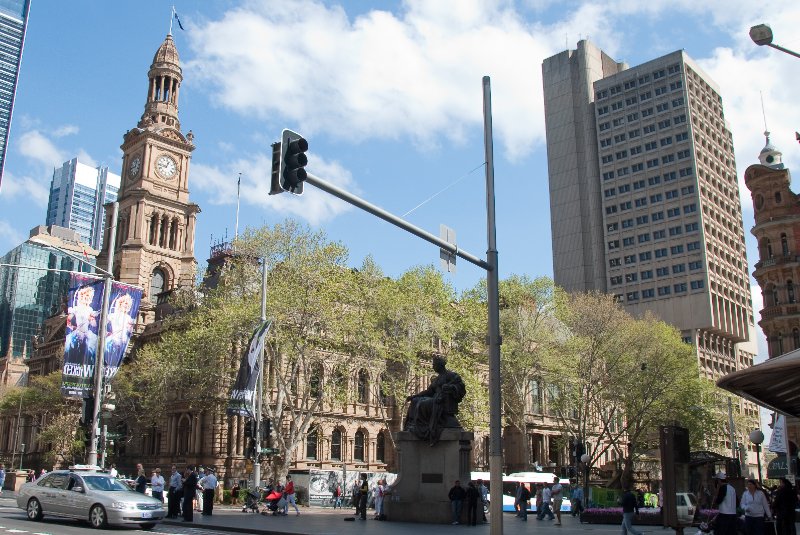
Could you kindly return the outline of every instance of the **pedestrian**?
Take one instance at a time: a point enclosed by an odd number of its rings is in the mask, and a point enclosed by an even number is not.
[[[794,488],[787,478],[780,478],[779,486],[775,494],[773,511],[776,517],[776,535],[796,535],[795,518],[795,509],[797,505],[797,496]]]
[[[118,473],[116,466],[113,462],[110,466],[110,468],[109,473],[110,477],[115,478],[117,477]]]
[[[151,477],[151,481],[152,497],[158,499],[162,504],[164,500],[163,493],[164,495],[165,480],[161,473],[161,468],[156,468]]]
[[[552,509],[555,513],[557,519],[554,525],[561,525],[561,507],[563,500],[563,488],[559,481],[559,477],[555,476],[553,485],[551,487],[551,491]]]
[[[366,520],[366,513],[368,498],[369,491],[368,478],[366,473],[362,473],[360,477],[361,477],[361,483],[359,489],[359,508],[360,516],[361,520]]]
[[[549,515],[549,520],[554,520],[555,516],[551,509],[551,498],[552,496],[550,486],[544,485],[542,489],[542,500],[541,509],[537,515],[537,520],[542,521],[545,515]]]
[[[584,499],[584,495],[583,488],[578,485],[573,491],[571,497],[571,508],[573,517],[582,513],[584,509],[583,503]]]
[[[6,477],[5,466],[3,463],[0,463],[0,494],[2,494],[2,492],[5,482]]]
[[[181,475],[178,471],[176,465],[172,465],[168,492],[168,518],[177,518],[181,513],[180,501],[182,497],[182,487],[183,485]]]
[[[196,474],[197,478],[197,483],[196,490],[201,491],[195,493],[195,502],[193,506],[197,512],[203,512],[203,502],[204,496],[202,490],[203,490],[199,482],[206,475],[204,466],[199,468]]]
[[[633,535],[641,535],[641,532],[633,528],[632,524],[634,515],[638,515],[639,510],[636,496],[629,488],[625,488],[621,500],[623,514],[622,523],[622,535],[632,534]]]
[[[714,523],[715,524],[714,531],[715,535],[737,535],[737,505],[736,492],[733,486],[728,483],[726,473],[720,472],[716,475],[717,485],[717,492],[711,506],[718,509],[718,513]],[[663,503],[661,496],[659,496],[659,503]]]
[[[359,513],[360,495],[360,480],[357,479],[353,484],[351,491],[351,506],[355,508],[355,514],[357,517]]]
[[[542,511],[543,505],[543,486],[540,482],[536,486],[535,500],[536,510],[537,514]]]
[[[521,503],[522,495],[522,489],[523,487],[521,482],[518,482],[517,486],[515,490],[515,496],[514,507],[516,511],[516,517],[521,518],[523,514],[522,509]]]
[[[300,512],[296,502],[295,493],[295,484],[290,475],[287,475],[286,480],[286,484],[284,492],[286,498],[287,504],[285,508],[284,515],[288,514],[289,505],[293,506],[296,512],[296,515],[299,516]]]
[[[233,485],[231,489],[230,496],[231,494],[231,504],[235,506],[239,505],[238,504],[238,499],[241,488],[237,480]]]
[[[519,485],[519,503],[521,514],[521,520],[527,522],[527,519],[531,494],[529,489],[524,483],[520,482]]]
[[[334,499],[333,508],[335,509],[341,506],[342,489],[340,484],[338,481],[334,490]]]
[[[202,514],[206,516],[211,516],[213,512],[214,495],[218,482],[212,467],[206,470],[205,475],[199,480],[199,484],[202,489],[203,494],[202,507]]]
[[[30,469],[29,469],[26,476],[26,482],[33,482],[36,480],[36,476],[34,470]]]
[[[451,504],[452,520],[453,518],[452,525],[456,525],[460,524],[460,518],[464,500],[466,493],[459,480],[456,480],[453,485],[448,494]]]
[[[184,474],[182,489],[183,489],[183,521],[188,522],[193,522],[193,501],[197,492],[198,477],[194,471],[194,467],[189,466]]]
[[[375,518],[379,520],[383,520],[384,516],[383,509],[384,498],[386,489],[385,480],[379,479],[376,486],[375,491]]]
[[[479,491],[474,482],[470,481],[468,484],[465,494],[465,499],[467,503],[467,524],[474,527],[477,523],[477,511],[480,495]]]
[[[488,489],[481,478],[477,480],[478,489],[481,499],[481,508],[482,522],[485,523],[487,522],[486,514],[485,510],[488,502]]]
[[[135,491],[142,494],[145,494],[147,487],[147,480],[143,466],[140,462],[136,465],[137,471],[137,477],[135,481]]]
[[[747,535],[764,535],[764,522],[772,517],[771,513],[769,503],[763,491],[758,489],[755,480],[749,478],[746,483],[746,489],[742,496],[740,504],[745,513],[745,531]]]

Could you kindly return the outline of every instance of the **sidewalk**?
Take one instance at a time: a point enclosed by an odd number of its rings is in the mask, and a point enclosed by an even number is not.
[[[178,520],[166,519],[162,523],[167,525],[211,529],[236,533],[246,533],[263,535],[421,535],[435,532],[453,535],[465,532],[477,535],[489,535],[489,524],[480,524],[474,527],[463,525],[442,525],[409,523],[394,521],[383,522],[372,519],[370,513],[367,520],[344,521],[345,517],[353,518],[353,508],[339,509],[312,507],[301,507],[301,513],[298,517],[292,510],[288,516],[268,516],[251,513],[242,513],[240,508],[223,507],[215,506],[214,513],[210,518],[195,512],[194,521],[190,524]],[[620,525],[600,525],[580,524],[577,518],[566,515],[562,518],[563,526],[556,526],[549,520],[537,521],[535,515],[529,516],[528,522],[523,522],[510,513],[503,515],[504,533],[509,534],[533,533],[545,535],[566,534],[589,532],[598,535],[619,534]],[[644,533],[672,533],[658,526],[635,526]]]

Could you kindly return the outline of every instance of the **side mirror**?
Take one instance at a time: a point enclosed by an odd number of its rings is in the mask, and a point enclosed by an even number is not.
[[[84,488],[81,486],[76,486],[72,488],[72,491],[75,492],[83,493],[84,492]]]

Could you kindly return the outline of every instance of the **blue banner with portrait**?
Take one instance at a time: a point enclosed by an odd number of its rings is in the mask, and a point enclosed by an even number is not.
[[[243,354],[236,380],[232,387],[227,409],[227,415],[241,415],[252,419],[256,418],[256,393],[258,376],[261,372],[259,358],[264,349],[266,339],[272,323],[268,321],[260,325],[253,334],[247,352]]]
[[[100,311],[102,306],[104,281],[73,273],[70,278],[66,327],[66,336],[63,357],[62,380],[62,395],[73,397],[86,397],[92,395],[95,362],[98,345],[98,328],[100,321]]]
[[[112,285],[106,328],[106,333],[104,357],[104,375],[106,380],[113,378],[117,372],[126,352],[130,339],[135,327],[142,294],[141,288],[115,282]]]

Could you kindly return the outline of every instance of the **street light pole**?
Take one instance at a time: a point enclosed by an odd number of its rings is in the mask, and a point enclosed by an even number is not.
[[[86,463],[92,466],[96,466],[98,462],[98,433],[100,421],[100,413],[103,396],[106,327],[113,281],[113,265],[119,204],[114,201],[110,228],[108,236],[108,263],[104,275],[104,290],[101,313],[101,318],[98,329],[98,349],[96,353],[94,375],[94,390],[93,394],[94,402],[88,458]]]
[[[751,442],[756,445],[757,461],[758,475],[759,487],[762,482],[762,473],[760,455],[761,445],[763,442],[765,437],[762,431],[758,429],[751,431],[749,437]]]
[[[256,411],[255,438],[256,447],[254,468],[253,472],[254,478],[254,487],[257,491],[259,487],[261,479],[261,434],[263,401],[264,356],[266,343],[263,343],[258,358],[259,366],[259,370],[256,383]],[[264,257],[262,263],[261,315],[261,324],[263,325],[267,320],[266,314],[267,270],[267,258]]]
[[[798,58],[800,58],[800,53],[787,49],[779,45],[773,43],[773,33],[769,25],[765,24],[760,24],[750,28],[749,34],[754,43],[760,46],[768,46]]]
[[[589,454],[584,453],[580,459],[584,466],[584,510],[588,508],[589,492],[589,463],[591,459]]]

